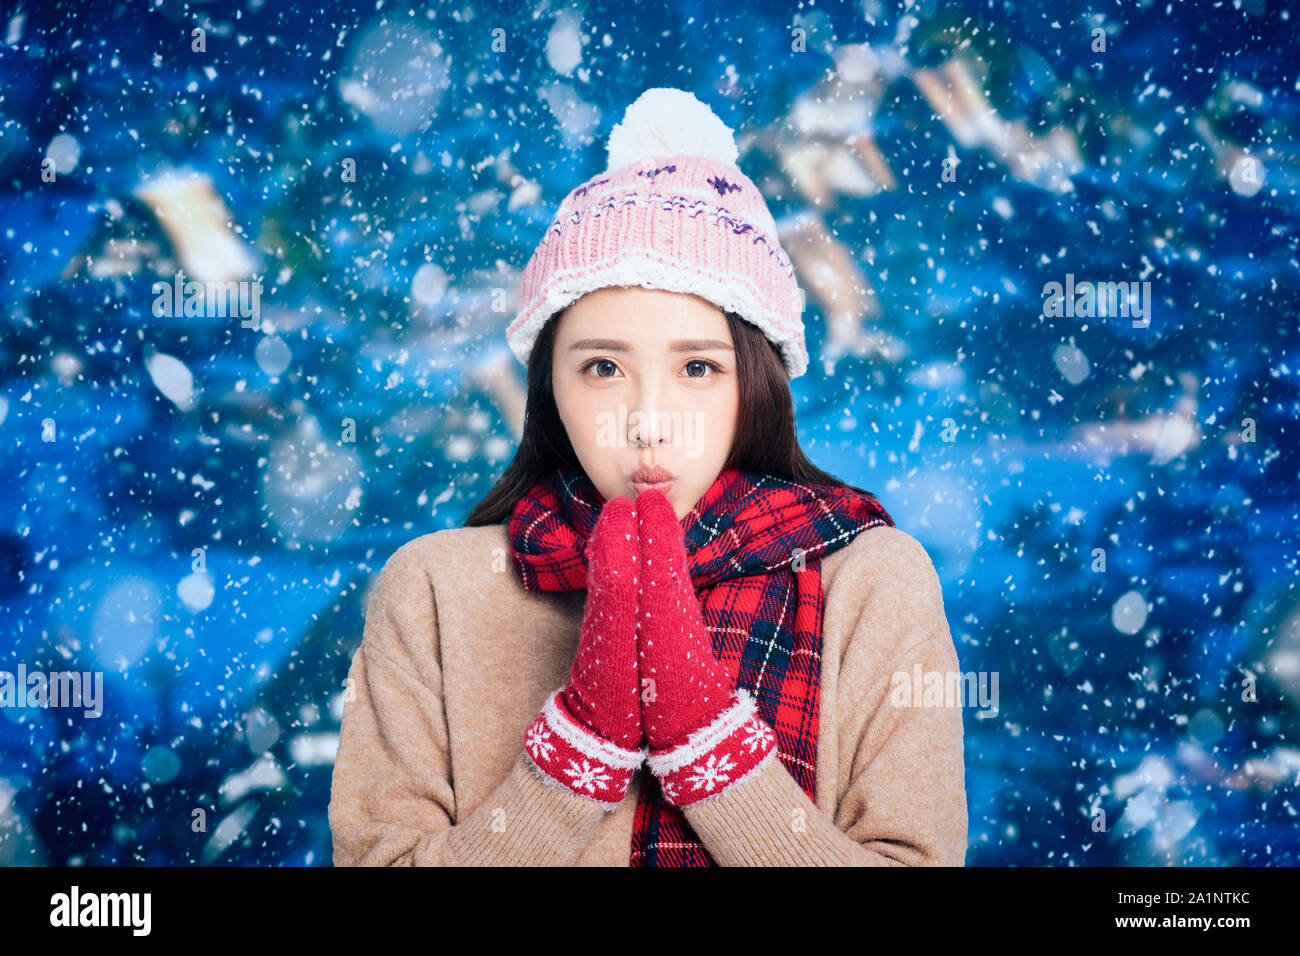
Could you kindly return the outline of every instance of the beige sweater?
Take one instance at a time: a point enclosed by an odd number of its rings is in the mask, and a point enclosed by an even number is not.
[[[541,780],[524,753],[523,734],[551,692],[565,684],[577,649],[586,592],[529,592],[521,586],[511,563],[506,525],[445,530],[417,538],[396,549],[372,587],[361,645],[351,665],[329,809],[335,865],[629,865],[634,808],[648,769],[641,767],[620,807],[611,811]],[[825,597],[815,798],[812,803],[779,759],[717,797],[685,809],[686,819],[718,864],[723,865],[963,865],[967,837],[961,708],[891,705],[891,674],[959,670],[934,567],[920,543],[898,528],[876,525],[821,562]]]

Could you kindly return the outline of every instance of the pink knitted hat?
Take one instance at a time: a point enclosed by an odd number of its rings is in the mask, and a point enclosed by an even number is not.
[[[790,259],[778,241],[776,225],[757,186],[734,164],[738,154],[731,131],[706,105],[684,90],[652,87],[639,96],[609,136],[607,170],[569,192],[523,272],[519,312],[507,330],[507,340],[516,357],[526,365],[539,332],[554,314],[589,292],[610,286],[634,286],[695,294],[757,326],[779,349],[791,380],[805,373],[808,362],[802,318],[803,300]]]

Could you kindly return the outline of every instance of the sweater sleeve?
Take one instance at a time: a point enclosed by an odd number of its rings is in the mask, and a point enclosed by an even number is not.
[[[458,821],[451,775],[449,733],[443,702],[434,585],[425,566],[426,555],[410,541],[392,556],[382,570],[367,611],[362,642],[351,664],[328,811],[336,866],[572,865],[593,836],[605,812],[595,803],[546,783],[528,765],[521,731],[518,755],[500,785],[472,812]]]
[[[771,759],[752,775],[721,794],[685,808],[688,821],[719,865],[835,865],[858,866],[921,865],[962,866],[965,858],[967,831],[961,706],[903,706],[891,702],[895,673],[957,673],[959,664],[944,613],[938,576],[923,546],[903,532],[891,528],[873,536],[840,570],[847,586],[865,595],[841,668],[836,707],[839,730],[840,793],[834,816],[815,806],[779,759]]]

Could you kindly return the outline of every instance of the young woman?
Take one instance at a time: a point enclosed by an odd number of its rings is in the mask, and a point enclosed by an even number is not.
[[[338,865],[962,865],[967,831],[961,708],[897,692],[900,681],[959,671],[934,567],[920,543],[899,529],[875,497],[815,468],[798,447],[789,382],[807,367],[797,284],[761,194],[737,167],[731,131],[703,104],[683,91],[654,89],[637,99],[611,137],[609,170],[570,193],[524,272],[521,311],[506,336],[527,368],[527,406],[521,446],[503,476],[461,528],[423,536],[398,548],[378,577],[350,675],[329,813]]]

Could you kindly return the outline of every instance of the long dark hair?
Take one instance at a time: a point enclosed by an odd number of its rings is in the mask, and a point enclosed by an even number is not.
[[[778,350],[757,327],[730,312],[724,312],[735,346],[739,389],[738,427],[730,454],[723,467],[753,471],[809,483],[828,485],[868,495],[873,494],[844,482],[815,466],[802,451],[795,430],[793,404],[786,371]],[[552,349],[561,310],[547,321],[535,343],[528,362],[526,408],[519,449],[497,483],[474,508],[464,522],[465,527],[496,524],[507,521],[516,503],[541,479],[559,467],[579,464],[554,400],[552,384]]]

